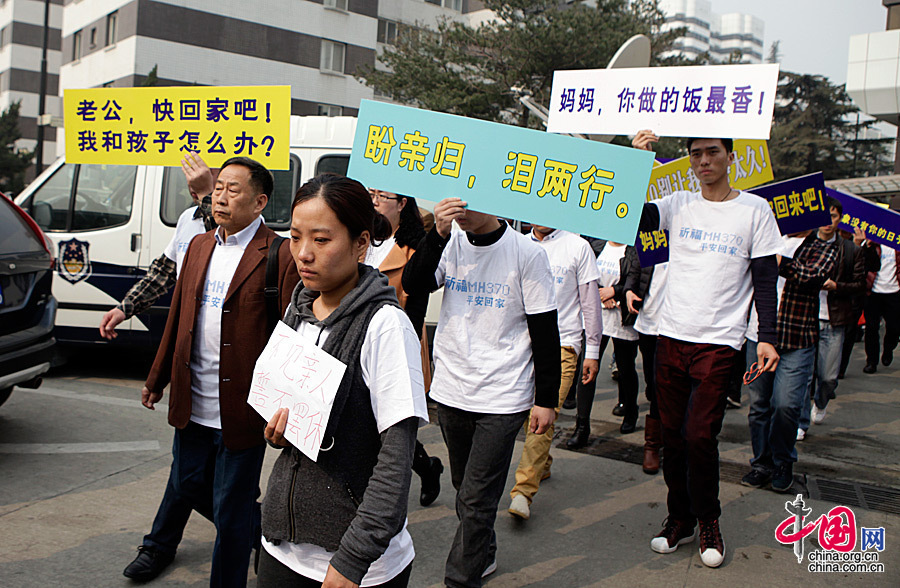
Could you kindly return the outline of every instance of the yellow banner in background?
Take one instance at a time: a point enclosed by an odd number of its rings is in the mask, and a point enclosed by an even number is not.
[[[289,169],[291,86],[244,86],[240,87],[165,87],[64,90],[66,158],[67,163],[177,166],[186,151],[196,151],[210,167],[218,167],[230,157],[245,156],[256,160],[270,169]]]
[[[734,143],[735,160],[729,170],[730,185],[742,191],[771,182],[774,178],[766,140],[754,140],[736,139]],[[648,188],[647,197],[648,202],[664,197],[676,191],[686,190],[691,191],[700,191],[700,184],[690,167],[689,157],[685,156],[665,164],[653,167]]]

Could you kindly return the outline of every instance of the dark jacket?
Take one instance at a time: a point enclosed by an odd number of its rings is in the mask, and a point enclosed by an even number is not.
[[[267,317],[264,295],[267,253],[270,245],[276,234],[262,223],[246,248],[235,272],[222,306],[219,397],[222,432],[226,448],[237,451],[262,444],[265,422],[247,402],[255,363],[268,341]],[[193,335],[210,261],[215,245],[214,231],[193,238],[184,259],[182,268],[175,289],[163,337],[145,386],[152,392],[161,392],[171,382],[168,419],[172,426],[181,429],[188,425],[192,412],[192,402],[190,362],[193,345]],[[287,307],[299,277],[289,249],[288,242],[284,241],[279,251],[279,307],[282,312]]]
[[[831,324],[835,326],[851,326],[855,324],[866,290],[865,267],[865,258],[863,249],[851,241],[837,236],[839,240],[838,254],[832,279],[836,284],[835,290],[829,291],[827,296],[829,317]]]
[[[625,254],[620,260],[620,278],[617,283],[613,286],[614,294],[614,298],[619,304],[622,317],[623,326],[630,327],[634,325],[638,315],[628,312],[627,303],[625,296],[627,289],[627,279],[630,273],[640,272],[641,268],[638,255],[636,249],[630,245],[626,245]],[[596,257],[598,257],[606,246],[607,240],[586,237]]]

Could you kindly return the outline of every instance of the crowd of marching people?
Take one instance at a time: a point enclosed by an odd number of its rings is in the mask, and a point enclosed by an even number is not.
[[[273,191],[272,173],[251,158],[230,158],[216,175],[193,153],[182,164],[195,204],[180,217],[172,243],[122,302],[103,316],[102,337],[115,338],[115,326],[175,288],[164,335],[141,396],[151,410],[169,387],[168,419],[175,428],[171,473],[152,527],[124,575],[139,581],[151,580],[172,562],[190,513],[195,510],[216,526],[210,584],[244,587],[252,560],[259,586],[407,586],[416,551],[405,523],[414,472],[421,480],[420,504],[427,506],[437,498],[444,465],[417,441],[417,429],[429,420],[427,393],[445,441],[458,525],[446,560],[444,583],[450,587],[476,587],[497,568],[495,522],[520,431],[526,434],[507,511],[527,521],[542,481],[551,476],[554,422],[571,390],[575,390],[576,424],[563,443],[574,450],[590,443],[592,409],[600,361],[607,346],[615,352],[621,434],[639,429],[639,351],[649,411],[644,417],[644,473],[664,472],[667,516],[648,546],[661,554],[697,540],[701,561],[711,568],[723,564],[726,549],[720,526],[718,437],[728,403],[739,406],[741,382],[749,389],[749,425],[753,456],[742,484],[787,493],[793,486],[798,441],[825,419],[865,314],[866,374],[890,364],[900,333],[900,253],[837,230],[842,204],[830,198],[831,225],[782,237],[767,200],[731,187],[727,170],[734,160],[731,139],[695,138],[686,141],[692,169],[701,185],[699,192],[678,192],[644,205],[640,231],[668,231],[669,261],[644,268],[633,245],[584,237],[535,223],[525,235],[499,217],[471,210],[461,198],[444,198],[424,218],[414,198],[383,191],[340,175],[322,174],[302,185],[293,198],[289,238],[279,238],[260,217]],[[290,411],[281,407],[267,423],[247,402],[254,365],[278,320],[346,365],[315,461],[285,440]],[[444,288],[432,349],[423,326],[430,293]],[[259,504],[261,471],[267,446],[278,453],[263,502]],[[632,147],[649,150],[658,138],[650,131],[639,131]],[[704,243],[729,234],[731,247],[707,252]]]

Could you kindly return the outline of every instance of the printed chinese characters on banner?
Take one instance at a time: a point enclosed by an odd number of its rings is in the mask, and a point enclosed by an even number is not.
[[[258,160],[270,169],[289,169],[290,86],[249,86],[245,87],[198,87],[104,88],[81,90],[65,90],[66,158],[68,163],[95,163],[133,165],[177,165],[187,151],[198,152],[210,167],[217,167],[229,157],[244,156]]]
[[[558,133],[632,134],[642,129],[650,129],[660,136],[720,137],[769,139],[779,69],[777,64],[746,65],[732,65],[575,70],[554,72],[548,131]]]
[[[842,203],[843,213],[839,228],[852,232],[858,228],[865,234],[866,239],[900,251],[900,213],[872,202],[861,197],[826,188],[827,195],[836,198]]]
[[[771,182],[774,178],[766,142],[762,140],[739,139],[734,141],[734,162],[729,168],[729,183],[733,187],[742,191]],[[700,183],[691,169],[689,157],[686,156],[652,168],[647,194],[647,202],[661,198],[677,191],[700,191]]]
[[[822,173],[818,172],[796,178],[755,188],[751,192],[768,200],[782,235],[788,235],[830,224],[831,220],[830,213],[825,202],[825,187]]]
[[[280,320],[255,366],[248,402],[267,422],[279,408],[289,408],[289,416],[283,437],[315,462],[320,446],[326,442],[323,438],[337,390],[346,368],[344,364],[316,346],[314,342],[302,337]]]
[[[363,100],[348,175],[370,187],[437,201],[452,196],[463,198],[472,210],[559,228],[582,234],[626,242],[633,242],[652,161],[651,153],[500,124]]]

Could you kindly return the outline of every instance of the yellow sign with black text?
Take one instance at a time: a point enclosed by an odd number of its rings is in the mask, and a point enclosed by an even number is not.
[[[245,156],[256,160],[270,169],[289,169],[291,95],[289,86],[238,86],[232,87],[178,87],[108,88],[64,90],[66,159],[68,163],[177,166],[187,151],[197,152],[210,167],[218,167],[230,157]]]
[[[738,139],[734,141],[735,159],[729,170],[730,186],[740,190],[745,190],[771,182],[774,177],[766,141]],[[648,203],[678,191],[700,191],[700,183],[691,169],[689,157],[686,156],[661,165],[656,166],[652,169],[647,195]]]

